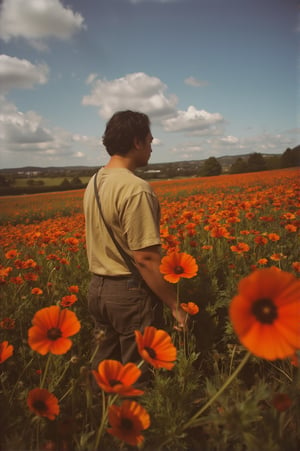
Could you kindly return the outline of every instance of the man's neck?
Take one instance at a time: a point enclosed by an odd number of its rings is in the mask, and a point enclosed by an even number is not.
[[[133,172],[136,168],[132,160],[133,159],[126,156],[117,155],[113,155],[105,167],[108,168],[125,168]]]

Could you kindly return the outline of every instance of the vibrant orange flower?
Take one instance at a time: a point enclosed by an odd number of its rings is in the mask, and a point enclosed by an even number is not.
[[[30,410],[37,415],[42,417],[46,417],[50,420],[54,420],[56,415],[58,415],[60,410],[58,400],[55,396],[46,389],[35,388],[29,392],[27,399],[27,404]]]
[[[267,244],[268,240],[267,238],[261,235],[257,235],[259,236],[255,236],[254,239],[255,243],[259,245],[263,245]]]
[[[279,261],[284,258],[286,258],[286,256],[281,253],[274,253],[276,254],[272,254],[270,257],[271,260],[275,261]]]
[[[79,287],[76,285],[71,285],[73,286],[69,286],[68,289],[70,293],[78,293],[79,291]]]
[[[268,259],[264,258],[262,258],[258,260],[257,264],[262,265],[266,265],[268,263]]]
[[[27,259],[27,260],[23,262],[23,268],[25,269],[30,268],[34,268],[38,265],[37,264],[33,259]]]
[[[295,232],[297,231],[297,227],[295,225],[291,224],[287,224],[286,226],[285,224],[285,229],[289,232]]]
[[[80,329],[80,324],[74,312],[66,309],[61,310],[58,305],[40,309],[34,316],[32,321],[33,327],[30,328],[28,332],[28,342],[30,347],[37,352],[43,355],[47,354],[49,352],[55,354],[64,354],[71,348],[72,342],[68,337],[77,333]]]
[[[234,252],[241,254],[245,252],[249,251],[250,248],[248,244],[242,242],[238,242],[236,246],[231,246],[230,249]]]
[[[292,274],[272,267],[258,270],[240,281],[237,294],[231,301],[229,312],[233,327],[243,345],[250,350],[253,354],[268,360],[283,359],[292,355],[300,346],[300,281]]]
[[[297,262],[293,262],[292,265],[293,268],[296,272],[300,272],[300,262],[296,261]]]
[[[196,276],[198,270],[198,266],[195,259],[190,255],[186,253],[174,252],[162,258],[160,268],[160,272],[164,275],[164,279],[171,283],[176,283],[182,278],[187,278],[189,279]]]
[[[170,370],[174,367],[177,354],[176,348],[173,344],[170,336],[166,331],[158,329],[151,326],[147,326],[144,331],[143,336],[140,331],[136,330],[135,335],[139,353],[143,359],[149,363],[156,368],[164,368]]]
[[[9,341],[2,341],[4,342],[0,343],[0,363],[2,363],[12,356],[14,349],[13,345],[9,345],[8,342]]]
[[[20,254],[18,253],[17,249],[12,249],[8,251],[5,254],[5,258],[8,259],[12,259],[18,255]]]
[[[272,404],[276,409],[277,411],[282,412],[286,410],[292,405],[292,401],[290,397],[285,393],[276,393],[273,398],[272,400]]]
[[[141,405],[134,401],[126,400],[119,406],[115,405],[109,406],[108,418],[111,428],[107,429],[107,432],[116,437],[120,440],[132,446],[140,445],[145,440],[141,432],[150,427],[150,417],[148,413]]]
[[[118,361],[114,360],[105,360],[100,362],[98,366],[98,371],[93,370],[92,372],[98,385],[106,392],[111,393],[117,393],[123,396],[133,396],[142,395],[144,391],[136,389],[131,386],[137,381],[141,374],[141,370],[133,363],[128,363],[124,365]]]
[[[33,287],[35,288],[32,288],[31,293],[32,294],[36,295],[40,295],[43,294],[43,290],[37,287]]]
[[[182,309],[190,315],[195,315],[199,312],[199,308],[198,305],[193,302],[190,302],[186,303],[181,303],[180,305]]]
[[[280,240],[280,236],[278,234],[274,233],[270,233],[269,232],[268,237],[269,240],[275,242],[273,241],[277,241]]]
[[[74,304],[78,299],[76,295],[74,294],[70,295],[68,295],[63,297],[61,302],[60,303],[61,306],[64,307],[68,307]]]

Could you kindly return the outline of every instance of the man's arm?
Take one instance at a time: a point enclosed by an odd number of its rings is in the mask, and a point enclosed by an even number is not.
[[[151,290],[170,308],[173,316],[177,321],[179,327],[185,327],[187,315],[177,304],[177,295],[175,289],[169,283],[164,280],[159,268],[161,263],[160,246],[152,246],[139,250],[133,251],[133,256],[137,267],[142,277]]]

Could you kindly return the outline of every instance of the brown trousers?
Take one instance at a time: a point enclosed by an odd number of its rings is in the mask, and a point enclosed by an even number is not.
[[[163,326],[163,304],[147,286],[142,279],[138,279],[132,276],[112,277],[99,276],[94,274],[91,280],[88,293],[88,308],[95,324],[95,333],[102,331],[104,335],[92,364],[92,368],[96,369],[101,361],[108,359],[118,360],[124,364],[129,362],[138,363],[142,360],[138,352],[136,344],[134,331],[139,329],[142,333],[146,326],[153,326],[161,329]],[[145,363],[141,368],[143,373],[147,372]],[[140,379],[144,379],[143,375]]]

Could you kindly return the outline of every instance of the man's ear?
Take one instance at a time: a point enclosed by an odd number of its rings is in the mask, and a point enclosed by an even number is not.
[[[135,137],[133,140],[134,148],[138,150],[140,149],[141,144],[141,140],[139,138]]]

